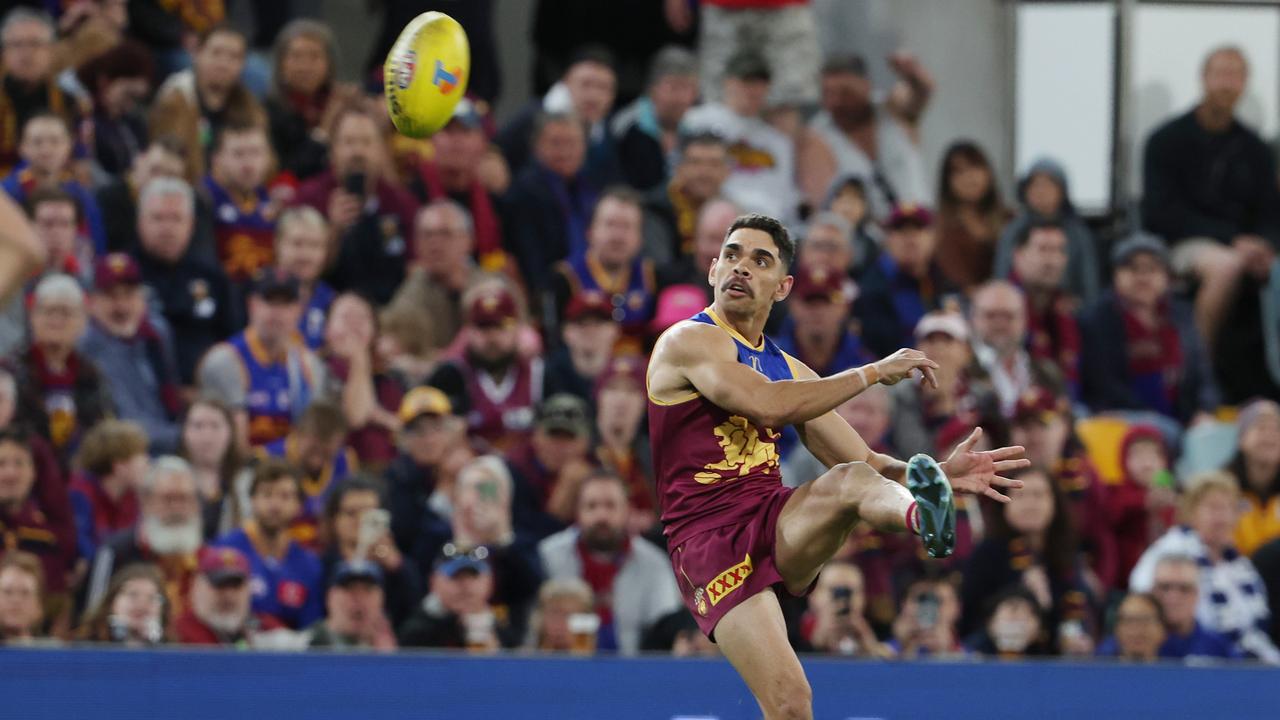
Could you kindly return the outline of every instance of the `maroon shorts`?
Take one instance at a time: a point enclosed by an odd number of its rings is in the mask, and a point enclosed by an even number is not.
[[[794,489],[779,485],[776,491],[761,502],[753,516],[739,524],[708,530],[689,537],[671,549],[670,558],[685,606],[689,609],[703,633],[713,640],[715,626],[727,612],[751,596],[783,583],[774,559],[777,519]]]

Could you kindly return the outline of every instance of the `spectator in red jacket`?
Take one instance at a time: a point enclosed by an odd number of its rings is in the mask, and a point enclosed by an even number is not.
[[[233,646],[239,648],[257,646],[264,633],[283,628],[280,622],[271,616],[251,611],[250,569],[247,559],[236,549],[224,547],[218,548],[205,547],[199,554],[198,571],[192,584],[190,608],[176,619],[175,626],[176,641],[184,644]]]
[[[1169,469],[1170,460],[1164,437],[1158,428],[1147,425],[1138,425],[1130,428],[1122,440],[1120,454],[1123,481],[1106,489],[1108,520],[1115,538],[1117,558],[1117,586],[1123,586],[1145,549],[1174,524],[1178,498],[1173,485],[1174,479]]]

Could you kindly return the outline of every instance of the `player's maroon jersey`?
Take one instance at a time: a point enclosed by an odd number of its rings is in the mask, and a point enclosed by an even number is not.
[[[695,392],[687,398],[666,404],[649,398],[649,425],[659,504],[665,533],[672,547],[701,532],[741,523],[753,518],[760,504],[774,497],[781,483],[777,445],[781,430],[758,426],[717,406]],[[754,345],[723,323],[710,308],[691,319],[723,328],[737,344],[738,360],[773,380],[793,379],[788,357],[768,337],[759,345]]]

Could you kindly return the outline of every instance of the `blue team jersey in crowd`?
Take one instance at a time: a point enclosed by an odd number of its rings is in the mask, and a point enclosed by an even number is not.
[[[266,557],[260,553],[249,530],[241,528],[232,531],[217,540],[214,546],[235,548],[243,552],[250,564],[250,581],[253,611],[272,615],[291,628],[304,629],[323,617],[323,567],[318,557],[292,540],[282,559]]]
[[[329,308],[336,296],[334,289],[322,281],[317,281],[313,287],[311,295],[299,321],[299,331],[309,349],[316,350],[324,344],[324,332]]]
[[[307,364],[300,353],[291,348],[285,361],[273,361],[257,341],[249,329],[231,338],[228,342],[236,351],[241,361],[247,382],[245,409],[248,415],[250,444],[259,446],[287,436],[293,420],[310,404],[312,393],[312,380],[309,375]]]

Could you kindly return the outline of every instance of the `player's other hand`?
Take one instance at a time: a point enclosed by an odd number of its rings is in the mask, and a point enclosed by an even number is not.
[[[933,371],[939,367],[937,363],[927,358],[923,352],[914,349],[904,348],[885,358],[874,363],[879,375],[879,382],[888,385],[893,385],[906,378],[913,376],[914,372],[919,370],[922,382],[928,382],[932,387],[937,388],[937,381]]]

